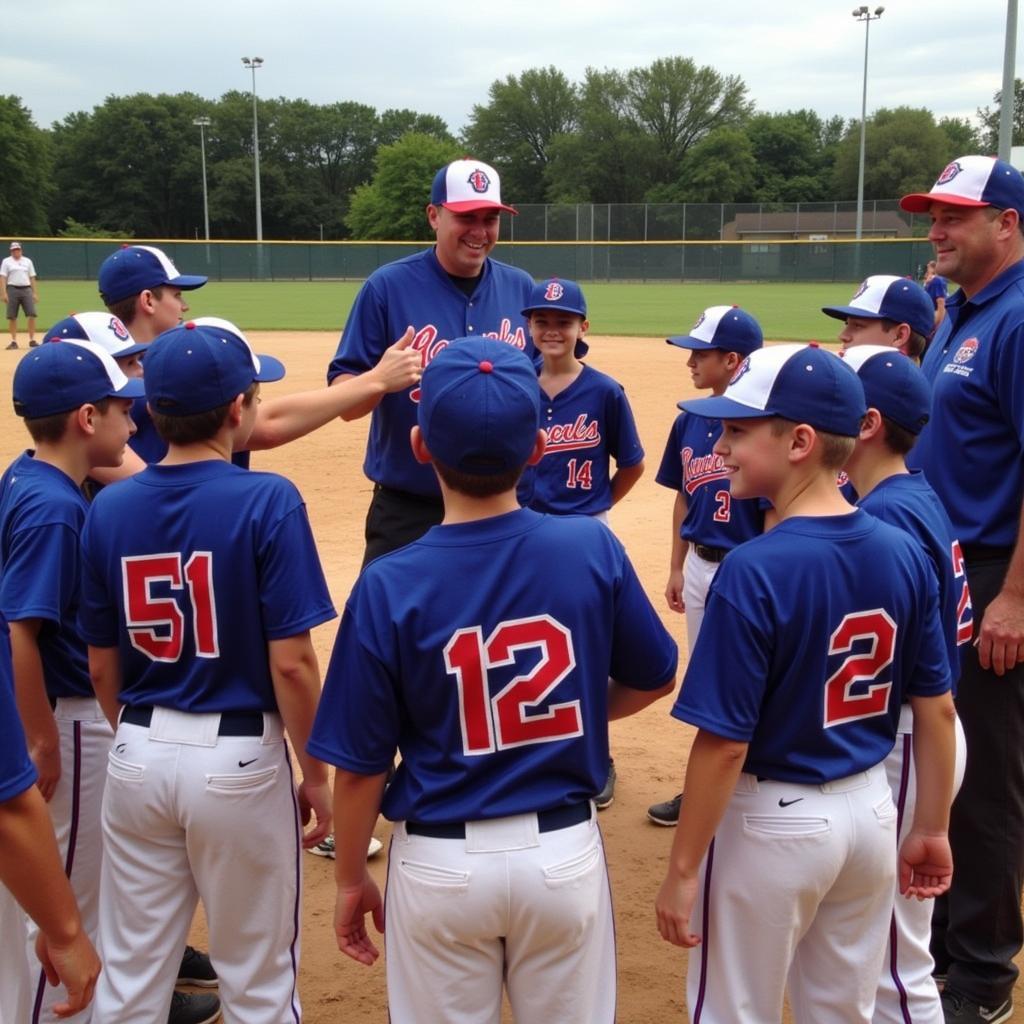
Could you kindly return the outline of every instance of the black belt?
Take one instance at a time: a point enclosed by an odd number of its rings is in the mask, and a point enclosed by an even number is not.
[[[396,488],[375,482],[374,487],[374,492],[389,495],[396,499],[412,503],[417,503],[428,506],[443,508],[443,500],[440,495],[425,495]]]
[[[587,801],[543,811],[537,813],[538,829],[541,833],[559,830],[590,820],[591,814],[591,803]],[[444,823],[430,823],[411,821],[406,821],[405,826],[407,833],[433,838],[446,839],[466,839],[466,822]]]
[[[964,559],[967,563],[1009,561],[1013,552],[1013,548],[1004,546],[991,546],[975,544],[962,544],[961,549]]]
[[[259,711],[231,711],[220,713],[219,736],[262,736],[264,732],[264,714]],[[153,712],[153,705],[124,707],[120,718],[121,722],[148,728],[150,726]]]
[[[730,549],[712,547],[699,544],[694,544],[694,549],[696,554],[703,559],[710,562],[719,563],[723,560],[728,553]]]

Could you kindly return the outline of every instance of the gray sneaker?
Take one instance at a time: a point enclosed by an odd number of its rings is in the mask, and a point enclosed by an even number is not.
[[[168,1024],[211,1024],[221,1018],[221,1009],[220,1002],[217,996],[210,994],[189,994],[175,991],[172,996],[168,1020]]]
[[[594,800],[597,810],[603,810],[610,806],[614,799],[614,792],[616,781],[616,771],[613,759],[609,759],[608,772],[604,787]]]
[[[329,834],[320,843],[309,849],[310,853],[316,856],[332,859],[336,858],[335,838],[333,834]],[[368,843],[367,859],[371,858],[381,851],[383,845],[381,841],[372,835]]]
[[[669,800],[651,805],[647,812],[648,819],[653,823],[661,826],[672,827],[677,826],[681,806],[682,794],[680,793]]]
[[[995,1007],[984,1007],[972,1001],[962,993],[946,987],[941,994],[941,1001],[945,1024],[1002,1024],[1010,1019],[1013,1014],[1012,999],[1008,998]]]

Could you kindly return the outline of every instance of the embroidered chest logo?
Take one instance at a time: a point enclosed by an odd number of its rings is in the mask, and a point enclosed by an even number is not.
[[[964,341],[960,346],[953,358],[954,363],[962,365],[970,361],[976,355],[978,348],[978,340],[975,336]]]
[[[545,454],[598,447],[602,441],[598,420],[588,420],[587,413],[581,413],[573,422],[565,424],[554,424],[545,427],[548,438]]]
[[[728,478],[728,474],[721,456],[713,453],[696,457],[691,447],[684,447],[681,451],[681,458],[684,477],[684,488],[687,494],[692,495],[698,488],[710,482]]]

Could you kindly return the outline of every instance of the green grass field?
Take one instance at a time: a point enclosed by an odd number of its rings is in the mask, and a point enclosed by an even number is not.
[[[758,318],[769,340],[834,341],[839,324],[819,312],[823,304],[846,304],[856,288],[856,283],[786,283],[683,283],[661,284],[621,283],[584,283],[593,334],[655,336],[686,332],[703,309],[716,304],[738,304]],[[215,282],[189,295],[192,315],[219,315],[248,330],[341,330],[360,283],[356,282]],[[101,308],[94,282],[40,281],[40,325],[43,329],[72,312],[81,312]]]

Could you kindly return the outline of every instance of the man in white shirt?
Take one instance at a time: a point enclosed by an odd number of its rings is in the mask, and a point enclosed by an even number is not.
[[[36,272],[32,260],[22,255],[22,247],[20,242],[14,241],[10,243],[10,255],[0,263],[0,302],[6,303],[9,331],[11,339],[7,350],[17,349],[17,320],[19,307],[25,311],[29,335],[29,347],[36,347],[35,330],[38,297],[36,281]]]

